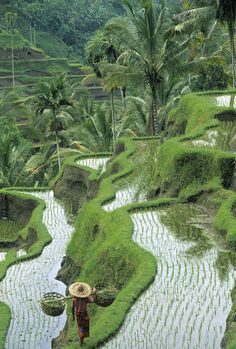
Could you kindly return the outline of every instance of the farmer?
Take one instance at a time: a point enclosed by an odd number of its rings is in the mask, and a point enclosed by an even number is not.
[[[78,329],[78,334],[80,338],[80,345],[82,346],[85,337],[89,337],[89,315],[87,311],[87,304],[90,303],[94,303],[95,301],[95,297],[92,293],[96,291],[93,289],[87,284],[82,282],[77,282],[69,286],[69,293],[73,296],[72,305],[72,315],[73,321],[74,321],[76,317]]]

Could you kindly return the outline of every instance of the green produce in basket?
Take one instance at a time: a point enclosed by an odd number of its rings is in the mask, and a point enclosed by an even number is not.
[[[43,311],[46,315],[53,316],[53,317],[61,315],[64,311],[66,302],[66,298],[62,295],[58,293],[55,292],[45,293],[44,295],[40,302]]]
[[[114,287],[105,283],[98,283],[95,287],[96,291],[95,296],[96,296],[95,301],[96,304],[105,307],[111,305],[114,301],[116,297],[117,291],[118,290]]]

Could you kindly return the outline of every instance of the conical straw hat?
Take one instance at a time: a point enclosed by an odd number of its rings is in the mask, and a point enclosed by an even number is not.
[[[92,292],[92,288],[87,284],[82,282],[78,282],[71,284],[69,287],[69,293],[73,296],[80,298],[86,298],[90,296]]]

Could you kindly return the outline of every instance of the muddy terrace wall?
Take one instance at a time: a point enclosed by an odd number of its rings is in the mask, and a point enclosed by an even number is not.
[[[91,174],[77,166],[65,165],[61,178],[60,178],[55,182],[53,190],[54,190],[55,197],[62,199],[65,202],[69,203],[71,207],[73,213],[77,213],[78,209],[82,206],[83,203],[95,197],[98,191],[99,185],[99,181],[97,180],[93,181],[89,180],[90,175]]]
[[[13,196],[9,194],[6,194],[0,193],[0,219],[4,218],[5,217],[9,219],[9,220],[16,221],[20,224],[23,225],[27,224],[32,214],[32,211],[36,208],[37,204],[35,200],[25,199],[25,200],[16,196]]]

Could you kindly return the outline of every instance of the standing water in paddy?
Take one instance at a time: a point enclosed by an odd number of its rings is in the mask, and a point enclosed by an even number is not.
[[[46,208],[43,214],[43,221],[52,237],[52,242],[44,248],[41,256],[30,261],[19,263],[10,267],[7,272],[6,276],[0,283],[0,301],[6,303],[11,308],[12,317],[5,343],[5,349],[47,349],[51,348],[51,342],[53,338],[57,337],[65,325],[66,317],[65,313],[58,317],[52,317],[45,315],[42,311],[39,301],[45,292],[55,291],[64,295],[66,286],[62,282],[55,280],[58,271],[63,257],[65,253],[65,249],[73,230],[71,226],[67,224],[66,218],[63,207],[54,199],[52,191],[45,193],[29,193],[46,201]]]
[[[190,209],[186,206],[179,206],[157,211],[131,215],[134,222],[134,241],[157,257],[157,272],[154,282],[138,299],[128,313],[125,322],[116,336],[105,345],[103,349],[157,349],[167,349],[171,348],[180,349],[219,349],[226,327],[226,319],[232,306],[231,293],[235,278],[235,273],[226,255],[213,247],[209,240],[203,233],[202,228],[193,226],[192,221],[209,221],[209,217],[194,209]],[[145,200],[145,192],[138,193],[141,200],[137,200],[137,182],[144,180],[135,175],[137,181],[133,186],[122,180],[116,185],[118,190],[114,201],[104,206],[105,211],[111,211],[132,202]],[[147,149],[151,154],[157,150],[157,144],[150,145],[140,144],[140,150]],[[146,182],[151,178],[146,178]]]
[[[170,221],[178,227],[182,217],[186,216],[186,206],[177,212],[178,220],[174,220],[169,210],[176,210],[176,208],[153,212],[138,213],[132,216],[134,223],[134,241],[157,257],[157,273],[154,281],[148,289],[140,297],[132,307],[127,316],[125,322],[116,336],[104,346],[104,349],[128,349],[132,348],[143,349],[167,349],[171,348],[180,349],[219,349],[226,327],[226,319],[232,305],[231,300],[231,291],[233,287],[235,275],[232,266],[228,265],[224,272],[224,279],[218,267],[221,254],[216,248],[211,246],[203,235],[200,229],[192,226],[186,221],[181,223],[181,230],[171,230]]]
[[[220,114],[219,117],[220,122],[218,127],[206,131],[203,137],[200,138],[191,142],[194,146],[203,147],[216,148],[225,151],[229,151],[235,153],[236,151],[236,113],[234,113],[225,111],[225,113]],[[236,109],[236,95],[225,95],[216,97],[216,104],[221,107],[231,108],[231,110]]]
[[[84,166],[86,166],[94,169],[97,170],[101,168],[103,170],[106,164],[109,159],[110,158],[89,158],[87,159],[81,159],[77,161],[77,164]]]

